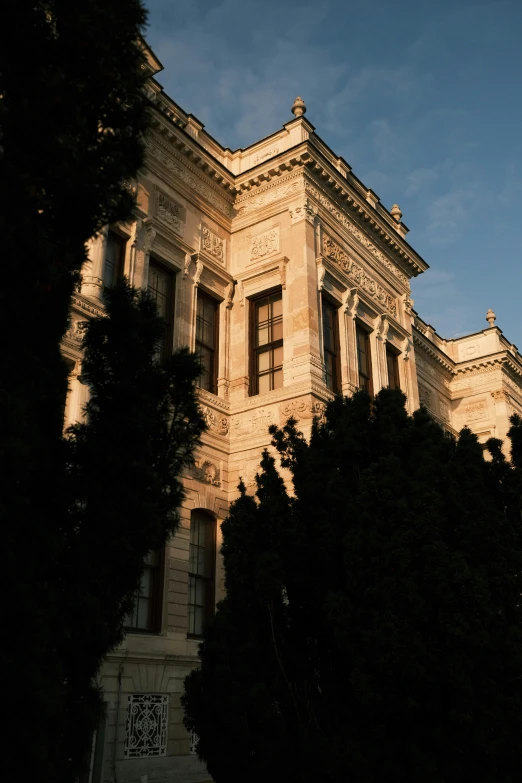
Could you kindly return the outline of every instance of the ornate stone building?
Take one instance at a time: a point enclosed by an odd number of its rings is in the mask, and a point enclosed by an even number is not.
[[[193,752],[192,740],[183,726],[179,699],[185,675],[196,664],[199,639],[205,618],[223,594],[223,576],[219,561],[220,524],[237,492],[239,477],[251,489],[262,448],[269,443],[268,426],[294,416],[305,433],[335,391],[348,395],[363,385],[374,393],[387,384],[404,389],[410,413],[423,403],[446,429],[455,433],[466,424],[484,441],[491,436],[505,438],[511,412],[522,412],[522,357],[495,325],[495,316],[490,310],[484,331],[445,341],[414,312],[409,281],[429,267],[406,241],[407,230],[397,204],[389,212],[352,172],[351,167],[322,141],[306,118],[304,102],[298,97],[292,108],[294,117],[278,131],[247,148],[230,151],[207,134],[202,124],[167,97],[154,77],[162,67],[149,50],[149,87],[154,121],[147,142],[147,166],[136,184],[138,204],[133,222],[112,226],[92,242],[81,291],[74,296],[70,327],[62,347],[71,364],[71,381],[66,414],[67,424],[81,416],[87,388],[81,384],[80,340],[84,320],[102,311],[101,291],[124,273],[135,286],[149,288],[167,322],[162,352],[186,344],[198,352],[205,366],[199,396],[208,427],[192,470],[185,477],[186,495],[180,529],[163,551],[149,556],[141,590],[123,647],[109,656],[100,677],[107,704],[107,716],[94,741],[89,782],[112,781],[206,781],[209,777]]]

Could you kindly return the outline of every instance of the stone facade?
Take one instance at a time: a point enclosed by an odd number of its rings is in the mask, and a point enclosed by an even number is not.
[[[136,287],[147,287],[151,262],[171,273],[173,292],[169,322],[171,345],[195,348],[197,301],[202,292],[215,303],[217,348],[214,391],[199,390],[200,401],[208,426],[194,466],[185,476],[186,495],[180,528],[162,554],[159,622],[155,632],[130,632],[121,648],[109,656],[99,677],[107,703],[107,719],[93,744],[92,783],[103,781],[207,781],[209,776],[194,754],[191,739],[183,726],[179,699],[185,675],[197,662],[198,639],[187,634],[191,512],[203,509],[215,525],[214,602],[223,596],[223,574],[219,559],[220,527],[241,477],[251,491],[261,451],[269,443],[268,426],[294,416],[306,434],[333,394],[325,381],[326,348],[323,312],[326,301],[335,314],[338,390],[351,395],[361,384],[357,328],[364,330],[371,362],[371,380],[374,393],[390,383],[387,347],[396,359],[396,379],[405,393],[410,413],[423,403],[442,426],[454,433],[467,424],[484,442],[490,435],[505,439],[511,412],[522,412],[522,357],[494,324],[494,315],[488,312],[488,327],[476,334],[445,341],[413,311],[409,280],[429,267],[405,240],[407,231],[397,204],[390,211],[352,173],[349,165],[326,146],[304,115],[305,105],[299,98],[293,108],[295,116],[277,132],[246,149],[233,152],[214,141],[192,115],[186,115],[163,91],[153,76],[160,66],[150,53],[150,97],[153,108],[153,125],[147,141],[147,167],[135,184],[138,206],[132,222],[110,228],[122,244],[122,271]],[[71,366],[70,391],[66,408],[67,424],[81,417],[88,391],[81,381],[81,338],[84,322],[102,311],[101,297],[109,229],[92,241],[80,291],[74,295],[70,328],[62,346]],[[282,299],[282,383],[263,393],[256,393],[252,318],[257,296],[272,291]]]

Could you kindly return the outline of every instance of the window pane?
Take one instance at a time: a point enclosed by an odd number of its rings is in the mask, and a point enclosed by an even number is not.
[[[258,389],[259,393],[265,393],[270,391],[270,374],[266,374],[260,376],[258,380]]]
[[[265,351],[258,354],[258,369],[260,372],[268,370],[270,366],[270,351]]]
[[[282,347],[275,348],[273,352],[273,366],[276,367],[281,366],[283,362],[283,347],[281,346]]]
[[[272,316],[275,318],[279,316],[282,316],[282,296],[278,294],[277,298],[274,299],[272,303]]]
[[[269,329],[267,325],[263,327],[259,327],[257,333],[257,345],[260,346],[267,344],[269,341]]]
[[[281,388],[283,385],[283,371],[281,370],[277,370],[273,375],[273,388],[276,389]]]
[[[258,305],[257,310],[257,323],[260,324],[268,321],[269,315],[269,307],[268,303]]]
[[[195,606],[193,611],[194,623],[194,629],[192,632],[196,635],[200,636],[203,635],[206,612],[204,608],[199,607]]]
[[[207,589],[206,580],[202,579],[198,579],[196,582],[196,589],[195,604],[199,606],[205,607],[207,599]]]
[[[140,596],[146,597],[150,597],[151,593],[152,581],[152,569],[146,567],[141,577],[140,590]]]
[[[138,601],[137,627],[143,629],[149,629],[150,625],[150,599],[140,597]]]
[[[272,341],[276,342],[275,341],[283,339],[283,325],[282,321],[275,321],[272,326]]]

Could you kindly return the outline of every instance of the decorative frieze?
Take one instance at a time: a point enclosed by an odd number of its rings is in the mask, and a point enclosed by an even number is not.
[[[226,436],[229,431],[228,417],[224,416],[220,416],[211,408],[207,406],[201,406],[200,410],[207,426],[208,430],[219,435]]]
[[[304,398],[285,401],[280,406],[280,415],[284,421],[293,418],[297,420],[316,418],[323,423],[326,407],[326,403],[318,400],[312,400]]]
[[[201,249],[213,258],[221,263],[225,263],[224,244],[224,240],[214,232],[206,225],[202,223]]]
[[[393,274],[404,284],[408,287],[409,283],[408,277],[402,272],[371,242],[369,238],[320,191],[310,183],[306,181],[305,186],[306,190],[334,216],[343,226],[353,236],[376,258]]]
[[[250,260],[255,261],[279,251],[279,227],[275,226],[258,234],[252,238],[252,242],[250,254]]]
[[[293,178],[288,184],[282,184],[277,187],[273,187],[268,189],[256,196],[251,197],[246,195],[245,202],[238,200],[241,205],[237,210],[237,216],[242,216],[261,208],[273,202],[294,194],[303,189],[302,180]]]
[[[335,263],[346,272],[359,287],[375,299],[387,310],[395,317],[397,316],[397,306],[395,298],[390,294],[379,284],[369,276],[361,266],[356,263],[342,247],[327,235],[323,233],[322,248],[323,255]]]

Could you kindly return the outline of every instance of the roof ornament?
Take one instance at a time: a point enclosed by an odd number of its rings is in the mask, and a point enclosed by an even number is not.
[[[494,326],[496,320],[496,316],[492,309],[491,308],[487,311],[486,317],[487,323],[488,321],[490,327]]]
[[[297,97],[295,100],[291,109],[292,113],[294,114],[296,118],[301,116],[305,114],[306,110],[306,105],[301,97]]]
[[[391,207],[390,213],[398,224],[401,220],[402,216],[402,212],[400,208],[397,204],[393,204],[392,209]]]

